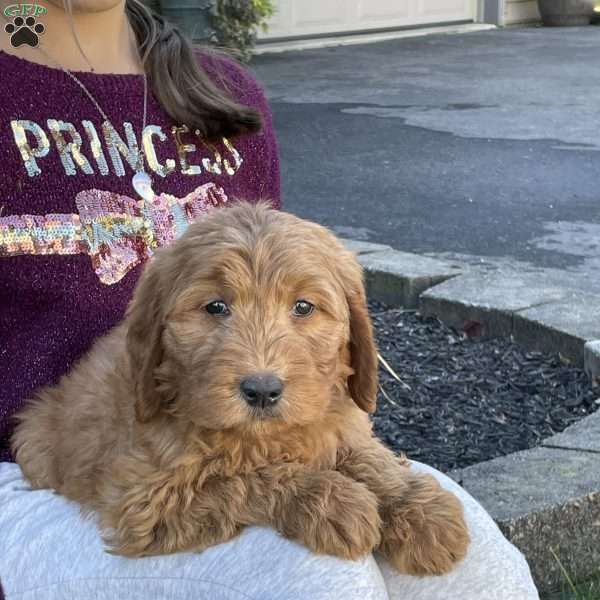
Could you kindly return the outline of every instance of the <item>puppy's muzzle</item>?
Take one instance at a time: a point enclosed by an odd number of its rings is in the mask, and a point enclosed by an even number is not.
[[[242,396],[250,407],[262,409],[268,409],[273,407],[278,403],[281,398],[283,390],[283,383],[281,379],[271,374],[255,375],[249,376],[243,379],[240,384],[240,389]]]

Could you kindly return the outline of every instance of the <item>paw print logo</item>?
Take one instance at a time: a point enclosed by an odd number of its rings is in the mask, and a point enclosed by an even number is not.
[[[5,32],[11,35],[10,40],[12,46],[16,48],[24,44],[34,47],[38,45],[40,35],[44,33],[46,27],[41,23],[36,23],[35,17],[29,16],[25,19],[20,16],[13,18],[13,22],[5,24]]]

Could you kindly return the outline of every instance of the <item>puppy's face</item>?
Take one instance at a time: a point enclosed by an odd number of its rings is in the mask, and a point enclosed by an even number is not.
[[[362,270],[352,255],[326,228],[259,204],[240,203],[210,214],[191,226],[178,242],[158,254],[145,271],[130,308],[129,349],[138,380],[137,416],[145,422],[162,410],[210,430],[267,426],[271,423],[298,425],[319,421],[338,390],[349,384],[350,392],[361,407],[372,411],[376,389],[376,354],[362,286]]]

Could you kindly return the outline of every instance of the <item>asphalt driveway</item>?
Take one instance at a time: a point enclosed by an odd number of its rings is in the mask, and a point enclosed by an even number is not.
[[[334,228],[341,236],[389,244],[400,250],[459,258],[467,261],[546,271],[550,277],[570,281],[574,287],[600,293],[600,59],[600,26],[574,28],[523,28],[402,39],[372,44],[256,56],[250,66],[265,85],[272,106],[281,149],[284,208]]]

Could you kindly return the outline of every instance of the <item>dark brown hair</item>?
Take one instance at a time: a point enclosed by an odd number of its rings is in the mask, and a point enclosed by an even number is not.
[[[164,109],[177,123],[187,125],[191,131],[197,131],[206,140],[214,140],[224,137],[234,137],[240,134],[258,132],[262,126],[261,113],[254,108],[240,105],[228,95],[226,90],[216,85],[210,77],[199,64],[191,42],[177,27],[147,7],[139,0],[125,0],[125,11],[136,37],[140,53],[153,93]],[[202,53],[217,58],[226,54],[222,51],[207,46],[202,48]],[[231,61],[236,59],[226,55]]]

